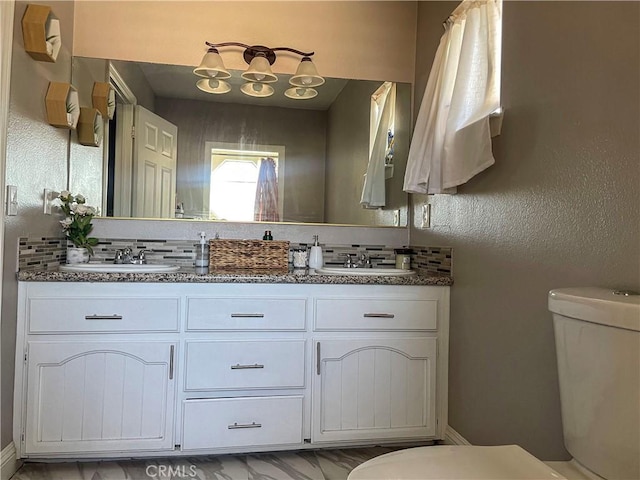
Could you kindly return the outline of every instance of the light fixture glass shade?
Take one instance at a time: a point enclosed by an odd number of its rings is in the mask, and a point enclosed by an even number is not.
[[[291,77],[289,83],[294,86],[305,87],[314,87],[319,86],[325,83],[324,78],[319,75],[315,66],[309,57],[303,57],[296,71],[295,75]]]
[[[231,75],[226,69],[218,52],[207,52],[204,56],[199,66],[194,69],[193,73],[196,75],[207,78],[226,79],[231,77]]]
[[[256,97],[267,97],[273,95],[274,91],[273,87],[267,84],[258,82],[247,82],[241,86],[241,92],[249,96]]]
[[[222,80],[215,79],[208,79],[204,78],[197,81],[196,84],[197,88],[207,93],[218,94],[223,94],[228,92],[231,90],[231,86],[226,82]]]
[[[284,93],[285,96],[292,99],[310,99],[315,97],[319,94],[315,89],[311,88],[297,87],[288,88]]]
[[[251,82],[271,83],[277,81],[277,76],[272,72],[270,63],[264,55],[257,55],[252,59],[248,69],[244,73],[240,74],[242,78]]]

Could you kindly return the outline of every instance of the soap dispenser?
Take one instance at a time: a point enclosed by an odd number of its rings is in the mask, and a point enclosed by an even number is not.
[[[196,249],[195,265],[197,273],[204,273],[203,270],[207,270],[209,266],[209,246],[206,240],[206,232],[200,232],[200,242]]]
[[[314,269],[322,268],[323,264],[323,255],[322,248],[319,244],[318,235],[314,235],[314,243],[310,250],[309,263],[309,268]]]

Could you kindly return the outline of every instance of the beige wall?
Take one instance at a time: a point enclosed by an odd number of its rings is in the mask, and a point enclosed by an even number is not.
[[[331,77],[412,82],[414,73],[416,2],[341,1],[331,2],[210,1],[206,2],[172,1],[156,2],[130,1],[80,1],[76,6],[74,55],[184,65],[198,65],[206,50],[204,41],[216,43],[234,41],[252,45],[286,46],[305,51],[315,51],[314,61],[321,75]],[[282,52],[273,67],[274,72],[295,72],[300,57]],[[241,49],[225,49],[224,61],[227,68],[246,69]]]
[[[640,289],[640,163],[639,32],[640,6],[638,2],[504,2],[502,104],[506,111],[502,135],[494,140],[496,164],[460,188],[457,196],[435,196],[432,230],[411,229],[411,244],[453,246],[455,284],[452,288],[449,413],[450,425],[474,444],[517,443],[544,460],[567,458],[563,445],[552,321],[547,309],[547,292],[553,288],[584,285]],[[426,1],[419,6],[419,27],[416,106],[420,100],[438,39],[442,23],[452,5]],[[416,206],[425,198],[413,197]]]
[[[17,265],[17,241],[20,236],[32,235],[59,236],[60,230],[57,216],[43,216],[43,188],[59,191],[67,187],[67,150],[69,146],[69,130],[58,129],[47,124],[44,106],[44,100],[49,81],[69,82],[71,69],[71,56],[70,47],[73,42],[73,17],[74,7],[72,2],[39,2],[51,5],[61,24],[63,46],[55,63],[37,62],[24,51],[22,37],[21,20],[28,2],[16,2],[8,132],[7,137],[6,184],[18,186],[19,216],[5,217],[4,264],[2,297],[1,366],[2,370],[0,447],[4,448],[12,440],[12,414],[17,296],[17,282],[15,276]]]

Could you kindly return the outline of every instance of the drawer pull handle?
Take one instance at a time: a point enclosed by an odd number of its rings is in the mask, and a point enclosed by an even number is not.
[[[365,313],[364,316],[366,318],[394,318],[395,316],[394,314],[380,313]]]
[[[317,342],[316,349],[316,371],[317,375],[321,375],[321,346],[320,342]]]
[[[237,365],[233,365],[230,367],[232,370],[247,369],[263,369],[265,365],[259,364],[247,365],[235,364]]]
[[[115,314],[113,315],[99,315],[93,314],[95,315],[89,315],[85,316],[85,320],[122,320],[123,316]]]
[[[232,425],[228,425],[228,429],[242,429],[257,428],[261,428],[262,426],[261,424],[253,422],[250,424],[239,424],[236,422]]]
[[[265,315],[260,313],[249,314],[237,313],[232,313],[230,318],[264,318]]]

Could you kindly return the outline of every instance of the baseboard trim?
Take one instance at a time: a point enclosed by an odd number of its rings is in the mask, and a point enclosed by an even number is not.
[[[1,480],[9,480],[14,474],[18,469],[21,466],[16,457],[16,450],[15,446],[13,442],[12,442],[4,448],[0,453],[1,473]]]
[[[470,445],[472,444],[450,426],[447,426],[445,433],[445,443],[453,445]]]

